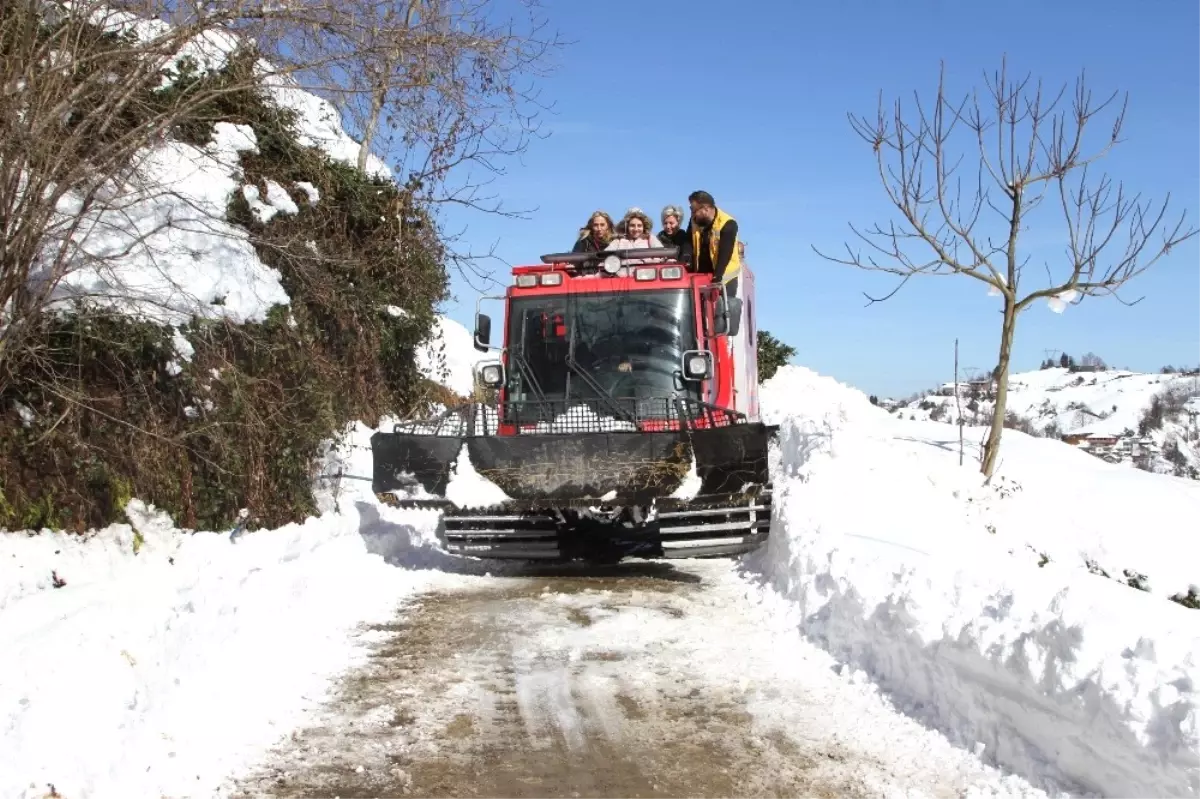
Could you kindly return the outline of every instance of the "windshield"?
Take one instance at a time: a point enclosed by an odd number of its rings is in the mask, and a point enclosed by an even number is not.
[[[681,354],[696,347],[694,317],[690,291],[679,290],[603,294],[546,296],[517,299],[511,305],[509,341],[512,356],[523,356],[529,375],[513,357],[509,366],[508,399],[517,402],[537,400],[529,376],[533,377],[548,401],[603,399],[607,395],[620,400],[668,399],[675,396],[699,398],[699,384],[681,381]],[[640,415],[645,416],[644,403],[637,403]],[[568,361],[574,357],[574,370]]]

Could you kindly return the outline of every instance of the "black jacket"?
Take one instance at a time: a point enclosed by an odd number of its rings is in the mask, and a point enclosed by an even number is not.
[[[572,253],[586,253],[602,251],[609,243],[607,242],[600,244],[596,241],[594,236],[590,234],[578,239],[572,249]]]
[[[690,264],[692,260],[691,251],[691,241],[690,236],[685,229],[680,227],[676,229],[674,233],[669,235],[664,231],[660,231],[656,234],[664,247],[680,247],[680,262],[686,264]]]

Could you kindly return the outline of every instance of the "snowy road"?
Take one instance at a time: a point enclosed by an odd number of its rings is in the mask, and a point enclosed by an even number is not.
[[[681,565],[627,564],[601,573],[539,567],[515,577],[464,577],[462,587],[429,593],[402,608],[393,622],[370,629],[371,658],[366,666],[346,676],[314,725],[299,730],[239,787],[244,795],[303,796],[321,795],[536,796],[916,795],[949,796],[1033,793],[1025,782],[1000,776],[971,755],[888,708],[872,689],[838,674],[830,657],[802,641],[784,622],[784,612],[757,604],[728,561]]]

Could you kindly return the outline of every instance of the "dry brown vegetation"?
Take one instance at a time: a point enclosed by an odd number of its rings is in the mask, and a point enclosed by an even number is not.
[[[320,443],[351,421],[411,411],[448,397],[415,369],[414,351],[430,334],[436,304],[447,297],[448,269],[476,264],[443,228],[436,209],[447,201],[505,213],[482,196],[480,175],[501,170],[500,156],[521,152],[536,126],[536,97],[521,83],[537,74],[557,42],[542,38],[535,15],[526,29],[505,23],[491,3],[382,2],[221,3],[151,0],[111,3],[16,0],[0,17],[0,429],[0,527],[89,527],[119,518],[125,501],[134,494],[167,509],[188,526],[221,527],[247,506],[263,524],[288,521],[312,510],[310,482]],[[195,318],[181,329],[196,353],[177,373],[171,332],[159,319],[118,314],[88,297],[63,293],[72,272],[118,266],[126,252],[97,253],[80,246],[97,220],[120,219],[133,203],[174,195],[175,188],[139,166],[145,154],[171,140],[204,146],[218,121],[249,125],[258,139],[258,153],[242,153],[246,183],[311,181],[322,194],[316,205],[295,192],[299,213],[259,224],[237,191],[222,217],[245,227],[261,261],[279,270],[291,302],[253,325]],[[378,155],[393,156],[395,181],[371,176],[298,141],[293,118],[262,90],[262,63],[273,64],[274,80],[290,80],[333,102]],[[206,68],[207,58],[224,50],[234,31],[238,47]],[[401,318],[383,312],[389,305],[403,310]]]

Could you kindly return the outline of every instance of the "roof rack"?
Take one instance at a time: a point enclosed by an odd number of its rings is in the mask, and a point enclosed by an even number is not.
[[[606,250],[582,253],[554,253],[542,255],[541,262],[548,264],[560,264],[581,265],[594,263],[598,264],[609,257],[616,256],[622,261],[634,259],[664,258],[675,261],[679,260],[681,247],[667,247],[613,250]]]

